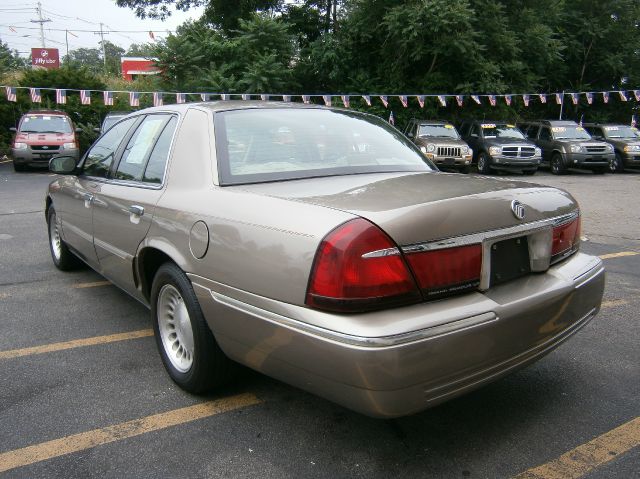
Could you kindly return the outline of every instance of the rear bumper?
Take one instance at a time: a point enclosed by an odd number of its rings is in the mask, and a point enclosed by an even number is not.
[[[332,315],[255,296],[196,276],[190,276],[205,315],[223,351],[233,359],[254,369],[324,397],[359,412],[376,417],[394,417],[412,414],[474,389],[528,364],[548,353],[586,324],[599,310],[604,288],[604,269],[599,258],[577,253],[573,257],[541,274],[534,274],[496,287],[484,293],[473,293],[458,297],[381,312],[353,315]]]

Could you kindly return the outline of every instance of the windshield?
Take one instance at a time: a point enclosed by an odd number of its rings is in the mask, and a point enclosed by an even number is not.
[[[365,173],[433,170],[411,142],[384,121],[374,116],[350,112],[300,108],[296,109],[253,109],[222,112],[215,115],[216,146],[221,182],[227,184],[252,183],[314,177]]]
[[[571,126],[553,127],[552,132],[554,139],[558,140],[567,139],[589,140],[592,138],[587,131],[583,127],[577,126]]]
[[[607,126],[603,127],[605,134],[606,138],[617,139],[640,139],[640,134],[636,128],[628,126],[621,126]]]
[[[445,124],[438,124],[432,125],[422,124],[419,126],[418,135],[420,137],[441,137],[446,138],[459,139],[460,137],[453,125]]]
[[[22,118],[19,131],[23,133],[71,133],[72,129],[68,118],[63,116],[41,115],[29,115]]]
[[[481,125],[483,132],[484,138],[503,138],[524,139],[524,136],[520,130],[513,125],[505,124],[500,124],[486,123]]]

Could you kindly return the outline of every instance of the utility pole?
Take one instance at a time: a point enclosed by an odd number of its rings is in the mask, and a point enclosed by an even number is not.
[[[100,35],[101,39],[103,58],[104,70],[106,74],[107,72],[106,55],[105,44],[104,35],[109,33],[103,31],[103,23],[100,23],[100,32],[94,32],[94,34],[99,35]]]
[[[67,62],[68,60],[69,52],[68,35],[70,34],[75,37],[77,38],[77,35],[76,35],[68,30],[65,30],[65,36],[66,48],[66,52]]]
[[[39,23],[40,25],[40,36],[42,47],[42,48],[46,48],[45,38],[44,33],[43,24],[52,21],[49,19],[44,19],[42,15],[42,5],[40,1],[39,3],[38,1],[36,10],[38,14],[38,19],[36,20],[30,20],[31,23]]]

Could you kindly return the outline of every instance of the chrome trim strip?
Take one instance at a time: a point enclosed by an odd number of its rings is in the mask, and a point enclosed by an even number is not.
[[[374,258],[390,256],[396,256],[400,255],[400,250],[394,247],[393,248],[389,248],[378,250],[363,254],[361,257],[364,259],[370,258]]]
[[[426,340],[430,340],[494,322],[500,318],[493,312],[488,312],[428,328],[396,335],[377,337],[364,337],[337,332],[316,326],[275,313],[260,308],[210,290],[213,299],[218,303],[262,320],[303,333],[321,337],[330,340],[359,347],[372,348],[386,348]],[[209,289],[201,285],[196,285],[207,290]]]
[[[133,255],[129,254],[126,252],[117,248],[110,244],[98,239],[94,237],[93,240],[95,247],[99,247],[116,256],[130,263],[133,259]]]
[[[406,254],[436,250],[481,243],[488,240],[506,239],[526,233],[532,233],[545,228],[559,226],[574,220],[580,215],[578,210],[571,213],[552,218],[537,221],[500,229],[447,238],[409,245],[401,246],[401,251]]]

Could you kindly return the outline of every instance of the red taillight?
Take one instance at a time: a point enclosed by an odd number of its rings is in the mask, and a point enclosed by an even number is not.
[[[314,260],[307,292],[306,304],[321,309],[344,312],[353,312],[364,311],[419,301],[421,298],[413,278],[397,246],[383,231],[373,224],[363,219],[354,219],[340,226],[328,234],[320,244]]]
[[[576,250],[579,244],[580,238],[580,216],[570,222],[553,228],[551,256],[552,260],[557,259],[566,253],[572,252]]]
[[[407,254],[406,258],[416,278],[425,299],[431,299],[436,297],[465,291],[479,287],[482,259],[482,248],[480,244]]]

